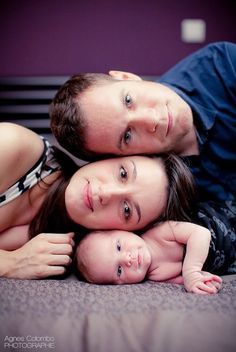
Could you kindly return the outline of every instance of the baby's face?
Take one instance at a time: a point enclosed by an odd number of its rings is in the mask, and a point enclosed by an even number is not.
[[[143,281],[151,264],[151,255],[145,241],[140,237],[130,232],[117,230],[111,230],[113,231],[95,232],[86,239],[87,243],[82,254],[86,259],[86,264],[89,269],[89,281],[95,283],[126,284],[137,283]]]

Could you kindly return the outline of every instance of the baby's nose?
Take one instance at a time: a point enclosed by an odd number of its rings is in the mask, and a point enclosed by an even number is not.
[[[125,266],[130,267],[132,264],[132,259],[133,261],[132,256],[132,255],[130,251],[126,251],[125,253],[124,251],[123,257],[123,261]]]

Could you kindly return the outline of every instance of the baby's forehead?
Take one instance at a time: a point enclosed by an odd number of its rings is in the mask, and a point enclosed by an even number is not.
[[[89,236],[98,236],[106,238],[111,237],[118,236],[126,236],[133,233],[123,230],[107,230],[101,231],[103,230],[98,230],[90,233]]]

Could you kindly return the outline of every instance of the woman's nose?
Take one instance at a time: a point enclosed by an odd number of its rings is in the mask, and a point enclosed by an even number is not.
[[[123,194],[124,190],[123,190],[117,185],[112,186],[110,185],[103,185],[99,187],[99,196],[100,202],[102,205],[106,205],[113,199],[117,197],[119,197]]]

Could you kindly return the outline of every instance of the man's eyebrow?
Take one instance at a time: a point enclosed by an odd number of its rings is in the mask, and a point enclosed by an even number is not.
[[[122,147],[123,137],[126,129],[122,130],[119,136],[116,147],[118,148],[118,150],[122,151]],[[124,107],[124,89],[122,89],[119,95],[119,100],[121,103],[121,112],[123,111]]]
[[[116,147],[118,148],[118,150],[122,151],[122,144],[124,132],[122,131],[119,136]]]
[[[134,182],[136,180],[137,176],[137,170],[135,162],[131,159],[131,162],[133,166],[132,177],[132,181]],[[137,223],[139,223],[141,219],[141,212],[140,207],[138,203],[134,202],[134,206],[136,210],[138,216],[138,220]]]

